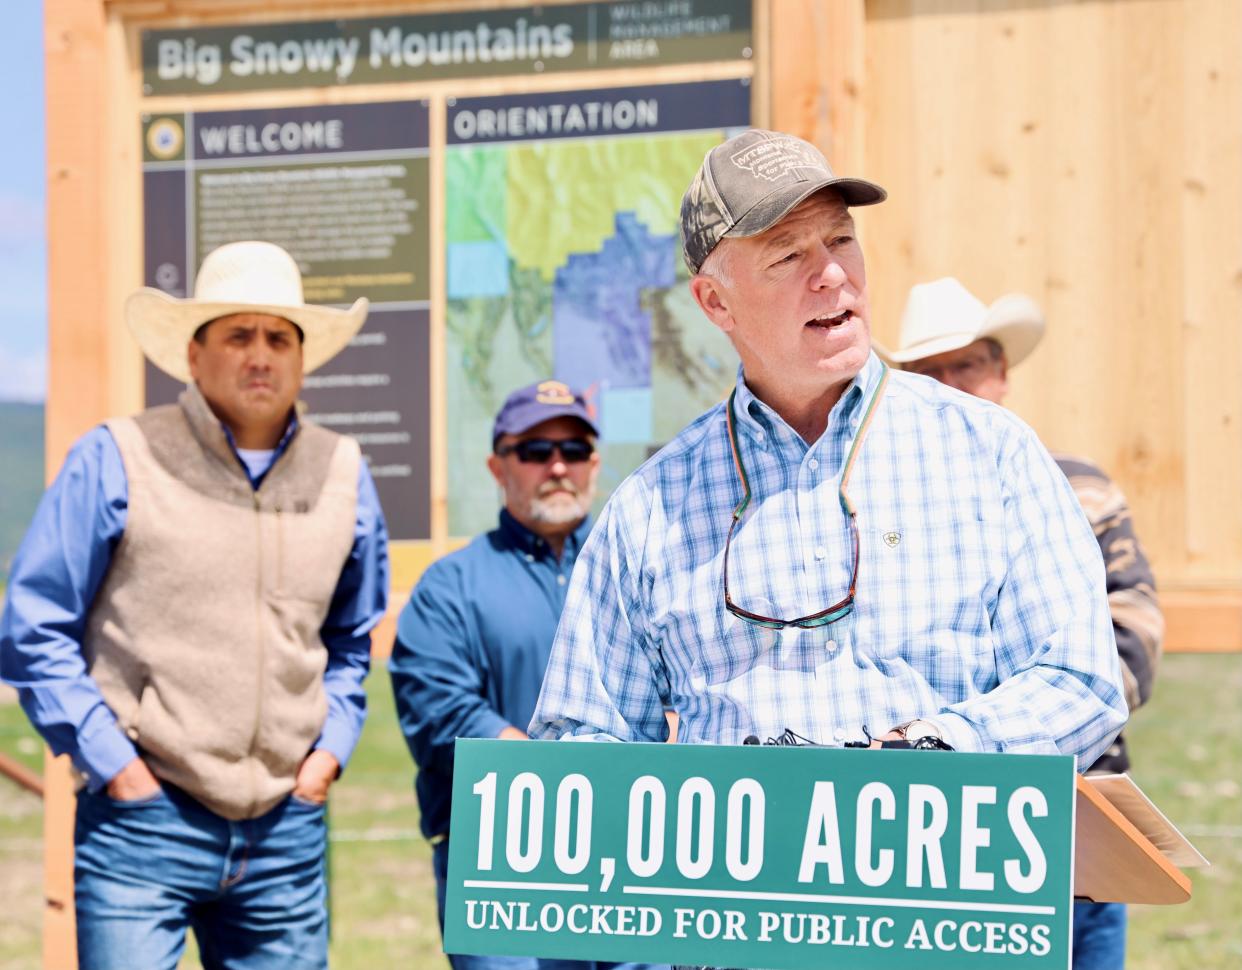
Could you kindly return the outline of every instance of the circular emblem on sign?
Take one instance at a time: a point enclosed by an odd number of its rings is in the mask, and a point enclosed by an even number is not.
[[[184,134],[182,126],[176,120],[169,118],[161,118],[152,123],[148,129],[147,136],[147,143],[149,151],[155,158],[163,160],[172,159],[180,153],[184,140]]]
[[[175,264],[166,262],[157,267],[155,275],[155,283],[162,290],[168,293],[175,293],[180,283],[180,270]]]

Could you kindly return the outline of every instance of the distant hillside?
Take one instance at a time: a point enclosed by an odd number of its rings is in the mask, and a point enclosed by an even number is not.
[[[6,581],[12,558],[32,516],[42,491],[43,479],[43,446],[44,406],[0,401],[0,586]]]

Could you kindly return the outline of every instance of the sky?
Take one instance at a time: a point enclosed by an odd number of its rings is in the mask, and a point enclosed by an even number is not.
[[[5,5],[4,30],[0,31],[0,90],[21,93],[7,101],[6,129],[17,135],[9,150],[0,152],[0,400],[43,401],[46,387],[46,272],[45,149],[42,2],[26,0]]]

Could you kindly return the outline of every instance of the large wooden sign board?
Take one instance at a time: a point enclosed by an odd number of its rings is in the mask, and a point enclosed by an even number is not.
[[[394,590],[406,591],[429,559],[455,542],[494,525],[498,501],[485,465],[492,418],[510,390],[550,376],[585,389],[603,432],[602,501],[611,487],[727,391],[734,378],[733,356],[722,334],[705,324],[686,294],[676,226],[679,199],[706,150],[752,120],[754,20],[750,0],[671,4],[594,3],[341,19],[141,30],[142,95],[135,136],[141,136],[145,283],[181,297],[192,293],[195,268],[208,251],[228,241],[258,237],[285,246],[302,265],[308,300],[344,305],[363,295],[373,302],[367,325],[345,352],[305,380],[310,418],[358,439],[375,478],[394,545]],[[180,387],[147,364],[145,404],[173,401]],[[668,82],[668,71],[708,64],[710,80]],[[482,94],[481,82],[503,78],[503,94]],[[332,103],[301,103],[330,88]],[[265,91],[263,107],[245,107]],[[175,94],[182,110],[165,108]]]

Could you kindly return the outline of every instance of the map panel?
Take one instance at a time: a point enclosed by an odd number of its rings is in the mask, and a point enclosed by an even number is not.
[[[450,535],[467,536],[492,527],[500,501],[484,467],[493,416],[508,392],[551,376],[583,389],[603,431],[599,505],[619,482],[699,414],[723,398],[734,381],[737,360],[725,337],[704,318],[689,295],[676,229],[681,196],[706,152],[749,122],[750,87],[742,80],[458,100],[450,106],[446,166],[448,464]]]

